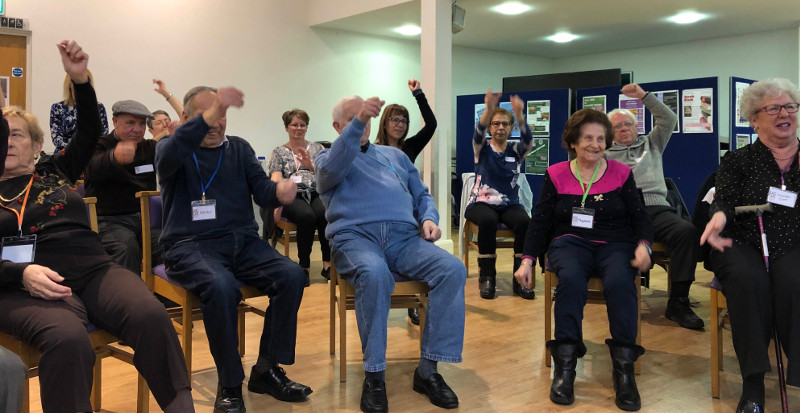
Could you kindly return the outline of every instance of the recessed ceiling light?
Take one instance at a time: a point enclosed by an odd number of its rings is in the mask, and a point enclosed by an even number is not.
[[[668,18],[668,20],[674,23],[681,24],[687,24],[694,23],[701,20],[706,18],[707,15],[691,11],[685,11],[687,12],[682,12]]]
[[[578,38],[578,36],[567,32],[561,32],[548,37],[547,39],[558,43],[565,43],[570,42]]]
[[[528,11],[532,9],[532,7],[528,5],[518,2],[506,2],[499,5],[492,7],[491,9],[496,12],[506,15],[517,15]]]
[[[409,36],[413,36],[418,35],[420,34],[422,30],[419,26],[411,25],[404,25],[393,30],[396,32],[403,35]]]

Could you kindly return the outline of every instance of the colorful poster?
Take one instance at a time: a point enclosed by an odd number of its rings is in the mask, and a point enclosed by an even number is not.
[[[525,174],[544,175],[549,165],[549,138],[533,138],[533,145],[532,149],[526,157],[525,164]]]
[[[532,134],[532,136],[540,136],[549,137],[550,133],[550,100],[544,100],[540,101],[527,101],[527,115],[526,119]]]
[[[592,108],[601,112],[606,113],[606,96],[603,95],[599,96],[583,96],[582,108]]]
[[[736,110],[735,125],[737,127],[750,127],[748,119],[744,118],[742,115],[740,107],[741,103],[741,97],[745,89],[750,86],[750,84],[741,82],[735,82],[735,112]]]
[[[683,90],[682,95],[683,133],[708,133],[713,132],[713,104],[712,100],[713,92],[712,88],[703,88],[701,89],[687,89]]]
[[[510,102],[500,102],[499,105],[500,107],[505,109],[512,113],[514,120],[511,133],[509,137],[520,137],[520,132],[518,122],[516,116],[513,112],[511,103]],[[477,126],[479,122],[481,116],[485,110],[485,104],[481,103],[475,105],[475,125]],[[485,137],[490,137],[488,127],[487,129]]]
[[[739,149],[751,143],[751,138],[749,134],[737,134],[736,137],[736,149]]]
[[[666,91],[650,92],[654,95],[671,110],[677,115],[679,114],[678,92],[676,89],[671,91]],[[680,116],[678,116],[678,121],[675,126],[673,133],[680,133]],[[655,120],[651,114],[651,125],[654,126],[655,124]]]
[[[645,134],[644,121],[644,106],[642,101],[638,99],[628,97],[624,95],[619,95],[619,109],[626,109],[633,113],[637,120],[637,130],[639,134]]]

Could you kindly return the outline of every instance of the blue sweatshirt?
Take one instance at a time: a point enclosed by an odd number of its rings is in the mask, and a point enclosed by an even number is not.
[[[163,230],[159,241],[167,247],[178,241],[192,237],[211,238],[230,232],[246,233],[258,237],[258,229],[252,206],[253,201],[264,208],[272,208],[280,205],[276,195],[276,184],[270,180],[258,162],[253,149],[244,139],[228,135],[225,142],[217,148],[204,148],[199,146],[210,128],[200,115],[177,129],[173,135],[162,138],[156,146],[155,164],[161,188],[163,207]],[[216,200],[216,220],[192,221],[192,202],[200,200],[202,195],[201,186],[207,184],[206,199]],[[210,180],[219,163],[219,169],[209,185]],[[197,156],[197,166],[192,154]]]
[[[326,208],[327,227],[325,236],[330,240],[340,231],[357,225],[384,221],[409,223],[420,226],[426,219],[438,224],[439,216],[428,189],[421,180],[418,171],[402,151],[393,147],[369,144],[366,152],[361,151],[360,140],[366,124],[356,117],[343,129],[340,137],[334,141],[331,149],[320,152],[315,161],[315,170],[318,192]]]

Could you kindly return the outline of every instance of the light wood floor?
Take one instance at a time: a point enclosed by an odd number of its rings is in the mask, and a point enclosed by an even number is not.
[[[459,396],[461,412],[619,412],[614,403],[610,358],[603,340],[609,336],[604,306],[588,305],[585,312],[584,333],[588,354],[578,362],[575,404],[567,407],[554,405],[549,401],[550,371],[543,363],[543,299],[541,275],[537,276],[536,300],[526,301],[511,295],[511,255],[509,249],[498,249],[498,297],[492,301],[479,298],[477,283],[477,263],[472,261],[466,287],[466,328],[462,364],[440,364],[440,371]],[[664,318],[667,296],[664,270],[653,270],[651,288],[643,292],[643,344],[646,349],[641,372],[637,380],[643,403],[642,412],[733,412],[738,401],[741,383],[738,366],[731,344],[729,331],[724,332],[724,369],[721,378],[721,400],[710,397],[710,333],[685,330]],[[322,266],[316,242],[312,259],[312,285],[306,289],[299,315],[296,365],[285,366],[289,377],[313,388],[314,392],[306,402],[292,404],[278,401],[269,396],[244,392],[247,409],[251,412],[358,412],[363,377],[359,339],[353,312],[349,312],[347,383],[338,382],[338,350],[335,356],[329,355],[328,286],[318,273]],[[416,412],[441,411],[410,387],[419,352],[419,329],[407,322],[406,310],[392,310],[389,319],[387,386],[390,407],[392,412]],[[136,376],[133,367],[113,359],[104,359],[103,364],[103,412],[135,412]],[[212,412],[217,380],[202,322],[195,322],[194,346],[193,396],[197,412]],[[250,314],[247,318],[246,355],[243,360],[247,377],[256,359],[263,318]],[[709,325],[709,273],[698,266],[697,281],[691,289],[691,300],[699,303],[695,311]],[[777,375],[767,374],[767,411],[778,411],[780,407],[777,385]],[[33,379],[31,385],[32,412],[40,412],[38,381]],[[789,405],[800,410],[800,391],[789,387]],[[151,396],[151,411],[160,411]],[[296,247],[292,245],[292,255],[296,260]]]

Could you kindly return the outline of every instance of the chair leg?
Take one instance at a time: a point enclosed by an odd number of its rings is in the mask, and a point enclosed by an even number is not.
[[[335,326],[336,308],[336,299],[335,290],[336,288],[335,277],[331,276],[329,283],[329,304],[330,332],[329,336],[330,346],[330,354],[333,355],[335,354],[335,341],[336,335]],[[330,273],[333,274],[333,268]]]
[[[192,304],[189,298],[182,303],[183,307],[182,312],[182,319],[183,327],[182,331],[183,347],[185,361],[190,382],[191,381],[192,367],[192,322]]]
[[[424,330],[426,320],[427,312],[427,298],[428,298],[426,294],[420,294],[419,298],[420,302],[420,312],[419,317],[420,323],[419,328],[420,326],[420,342],[421,342]]]
[[[642,304],[641,297],[641,277],[636,276],[636,280],[637,302],[637,331],[636,344],[640,346],[642,342],[641,319],[641,308]],[[634,363],[634,373],[638,376],[641,372],[641,361],[639,357]]]
[[[245,310],[240,306],[238,310],[238,344],[239,342],[238,348],[240,356],[243,357],[245,354],[245,332],[246,328],[245,321]]]
[[[289,257],[290,234],[290,231],[287,230],[285,231],[284,232],[284,256]]]
[[[470,247],[469,242],[469,224],[465,221],[465,227],[463,231],[463,238],[462,243],[464,246],[464,264],[467,274],[469,274],[469,251]]]
[[[340,382],[346,382],[346,355],[347,357],[346,332],[347,319],[346,310],[346,295],[344,286],[345,280],[339,280],[339,310],[340,332]]]
[[[719,386],[722,348],[721,331],[719,321],[719,305],[718,301],[717,290],[710,288],[711,327],[711,392],[712,398],[720,398],[720,391]]]
[[[144,378],[138,373],[138,383],[137,387],[138,391],[137,398],[137,413],[149,413],[149,388]]]
[[[550,272],[544,271],[545,309],[545,313],[544,320],[545,324],[544,333],[545,344],[552,339],[552,314],[553,298],[551,274]],[[545,358],[545,364],[548,368],[551,367],[551,356],[549,348],[546,347],[544,356]]]

